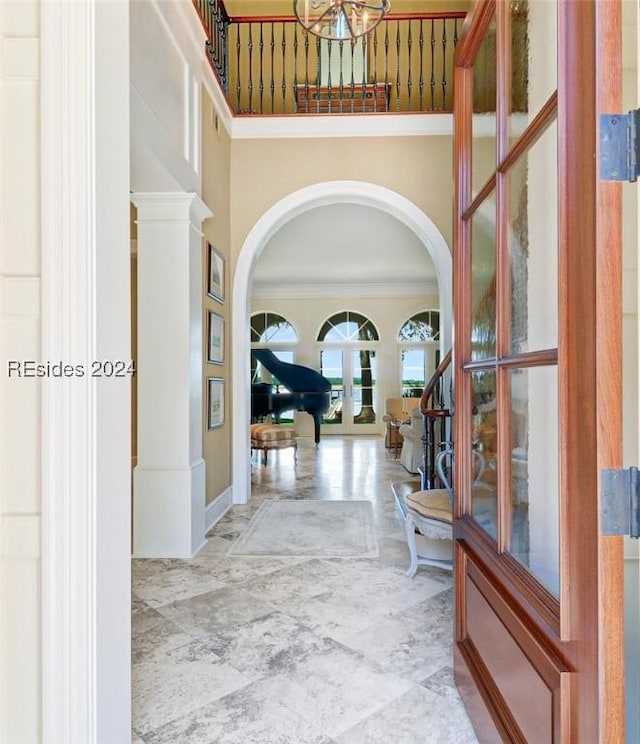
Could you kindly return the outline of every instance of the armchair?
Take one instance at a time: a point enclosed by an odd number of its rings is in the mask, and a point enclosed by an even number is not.
[[[399,432],[399,426],[408,420],[412,412],[419,404],[421,398],[403,397],[396,397],[392,398],[387,398],[385,402],[385,412],[382,419],[385,423],[385,447],[389,449],[393,449],[397,452],[402,444],[402,439]]]
[[[402,447],[400,457],[400,462],[410,473],[417,474],[422,463],[423,457],[423,437],[424,417],[418,405],[412,410],[409,422],[401,425],[398,430],[399,433],[402,438]]]

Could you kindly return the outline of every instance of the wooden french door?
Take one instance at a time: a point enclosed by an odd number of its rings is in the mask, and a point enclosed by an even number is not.
[[[457,51],[455,81],[455,146],[456,178],[454,252],[456,506],[454,524],[456,597],[455,677],[480,740],[533,744],[606,742],[622,744],[624,716],[622,654],[622,549],[620,537],[603,537],[600,528],[600,471],[621,466],[621,186],[598,180],[598,114],[620,111],[620,9],[618,0],[479,0],[469,17]],[[479,453],[485,466],[479,479],[472,469]]]

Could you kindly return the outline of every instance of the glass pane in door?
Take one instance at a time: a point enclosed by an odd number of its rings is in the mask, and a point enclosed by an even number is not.
[[[495,170],[497,157],[496,142],[497,121],[496,110],[497,72],[496,41],[496,25],[493,19],[483,41],[474,65],[473,111],[475,115],[472,120],[472,182],[474,191],[478,192]]]
[[[352,357],[352,388],[353,424],[374,424],[376,420],[376,383],[377,373],[376,350],[353,350]]]
[[[496,354],[496,206],[495,192],[487,198],[484,206],[474,214],[472,222],[472,307],[471,356],[472,360],[494,358]]]
[[[343,364],[342,349],[323,349],[320,353],[320,368],[321,374],[331,382],[331,397],[329,410],[324,414],[323,421],[324,424],[342,424],[344,391]]]
[[[557,153],[557,122],[553,121],[529,151],[517,161],[508,173],[509,205],[509,227],[508,234],[511,292],[511,312],[510,345],[512,354],[555,348],[558,343],[558,192]],[[534,220],[531,215],[544,215]]]
[[[517,140],[524,130],[557,88],[558,66],[558,5],[556,0],[518,0],[510,4],[512,33],[511,38],[511,93],[509,127],[510,144]]]
[[[401,350],[402,364],[402,393],[403,397],[418,397],[421,395],[426,383],[427,351],[425,348],[405,348]]]
[[[558,403],[558,372],[555,366],[535,367],[510,371],[511,503],[511,540],[510,553],[534,575],[540,582],[557,595],[559,591],[559,471],[558,430],[559,426]]]
[[[472,514],[482,528],[497,540],[497,417],[496,376],[495,368],[473,372],[471,376],[472,394],[472,473],[473,477],[472,488]]]

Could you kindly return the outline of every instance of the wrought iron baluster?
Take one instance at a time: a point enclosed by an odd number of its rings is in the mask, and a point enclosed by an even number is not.
[[[305,101],[305,112],[308,113],[309,111],[309,37],[308,33],[305,33],[304,38],[304,55],[305,59],[304,66],[304,79]]]
[[[332,40],[327,40],[327,53],[328,61],[327,66],[328,70],[327,75],[327,81],[328,113],[333,113],[332,90],[331,60],[332,58]]]
[[[395,41],[396,51],[396,84],[395,82],[396,90],[396,111],[400,111],[400,92],[401,88],[400,75],[401,70],[400,65],[400,50],[401,46],[400,27],[400,22],[396,20],[396,37]]]
[[[282,79],[281,83],[282,103],[282,107],[281,111],[284,112],[285,108],[286,94],[287,85],[286,80],[286,73],[287,69],[286,58],[286,34],[284,21],[281,25],[282,37],[281,45],[282,51]]]
[[[442,76],[442,89],[443,109],[444,107],[444,102],[446,101],[447,85],[446,65],[445,62],[446,58],[447,40],[447,34],[446,21],[444,18],[442,21],[442,53],[443,57]]]
[[[259,112],[264,113],[263,101],[264,85],[264,75],[263,71],[264,53],[264,34],[263,23],[260,23],[259,46],[259,66],[260,70],[259,73]]]
[[[321,42],[320,38],[316,37],[315,39],[316,43],[316,54],[317,52],[316,64],[317,70],[315,86],[316,93],[315,97],[316,107],[316,112],[320,113],[320,103],[321,81]]]
[[[223,89],[226,96],[229,96],[229,87],[230,83],[229,70],[230,55],[229,46],[229,39],[230,19],[224,7],[220,3],[219,22],[220,33],[219,36],[219,42],[220,48],[218,53],[220,60],[220,74],[222,78]]]
[[[408,110],[412,110],[412,58],[411,54],[412,50],[412,23],[410,20],[408,26],[407,44],[408,56],[407,54],[408,62],[407,80],[408,102]]]
[[[384,80],[385,86],[389,86],[389,67],[388,69],[389,61],[389,23],[385,21],[384,52]]]
[[[422,111],[424,107],[424,28],[423,19],[420,19],[419,46],[419,99],[418,110]]]
[[[274,71],[275,47],[275,33],[274,24],[272,21],[270,25],[271,30],[270,49],[270,79],[269,83],[271,107],[272,113],[274,109],[275,91],[275,75]]]
[[[249,60],[248,69],[248,110],[250,113],[252,109],[253,83],[253,23],[248,23],[248,62]]]
[[[241,85],[240,62],[241,57],[240,53],[241,49],[241,39],[240,39],[242,27],[238,24],[236,24],[236,73],[237,77],[236,88],[236,111],[239,111],[241,107]]]
[[[431,73],[430,78],[431,100],[431,108],[432,112],[435,108],[435,88],[436,84],[435,79],[435,44],[436,40],[435,33],[435,23],[434,19],[431,19],[431,34],[430,38],[431,52]]]
[[[298,85],[298,49],[299,45],[298,38],[298,24],[294,23],[293,26],[293,55],[294,59],[293,74],[293,99],[294,111],[295,113],[296,101],[296,93]]]
[[[338,98],[340,102],[340,110],[342,113],[343,107],[344,76],[343,64],[344,60],[344,41],[340,40],[338,43],[338,48],[339,64],[340,68],[338,86]],[[353,74],[353,62],[352,64],[352,76]]]

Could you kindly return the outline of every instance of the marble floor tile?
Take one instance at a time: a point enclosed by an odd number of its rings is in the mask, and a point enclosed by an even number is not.
[[[134,559],[132,566],[132,585],[134,593],[150,606],[156,608],[177,600],[185,599],[223,587],[224,583],[207,571],[191,561],[171,561],[168,566],[166,561],[159,561],[152,559]]]
[[[452,654],[453,620],[449,613],[444,617],[438,612],[431,613],[432,605],[437,605],[428,600],[419,605],[425,615],[417,622],[410,622],[407,616],[401,613],[349,634],[341,634],[339,639],[342,644],[361,653],[370,661],[413,682],[418,683],[451,663]]]
[[[421,687],[412,687],[405,694],[364,720],[336,737],[338,744],[388,744],[393,741],[399,744],[477,744],[477,739],[461,702],[455,703],[451,700],[446,700]]]
[[[255,684],[222,698],[155,730],[145,737],[145,744],[336,744],[333,740],[321,733],[303,718],[285,706],[264,694]]]
[[[459,701],[459,694],[455,684],[453,667],[445,666],[421,681],[421,685],[432,692],[442,697],[451,697]]]
[[[409,559],[402,521],[398,516],[390,483],[414,479],[384,447],[380,437],[325,437],[317,448],[312,441],[301,441],[295,463],[289,451],[276,454],[266,467],[256,461],[251,466],[252,495],[249,504],[234,505],[210,531],[206,545],[194,559],[133,560],[133,744],[462,744],[476,742],[452,679],[452,573],[421,566],[413,579],[406,578]],[[370,499],[380,557],[366,559],[229,557],[228,551],[266,499]]]
[[[164,652],[158,649],[143,660],[132,665],[132,679],[134,692],[132,706],[136,731],[143,736],[152,730],[182,715],[187,714],[220,697],[248,685],[250,680],[220,659],[207,644],[197,640]]]
[[[262,679],[257,685],[271,697],[297,713],[327,735],[333,737],[364,719],[384,705],[405,693],[411,686],[410,682],[397,676],[375,668],[365,662],[362,656],[344,648],[337,647],[330,650],[307,656],[298,662],[285,674],[277,674]]]
[[[208,640],[208,645],[220,658],[252,679],[274,674],[287,674],[304,656],[326,651],[335,646],[335,642],[329,639],[315,634],[296,620],[281,613],[275,612],[233,629],[212,635]]]
[[[179,601],[160,607],[158,611],[182,630],[194,636],[208,636],[220,631],[232,628],[273,612],[276,608],[267,602],[231,586],[225,586],[224,588],[196,596],[190,599]]]
[[[181,629],[168,619],[152,608],[145,611],[138,612],[132,616],[132,663],[139,663],[148,658],[155,656],[157,652],[168,653],[173,649],[190,641],[192,637]],[[134,684],[133,695],[135,696],[137,690]]]

